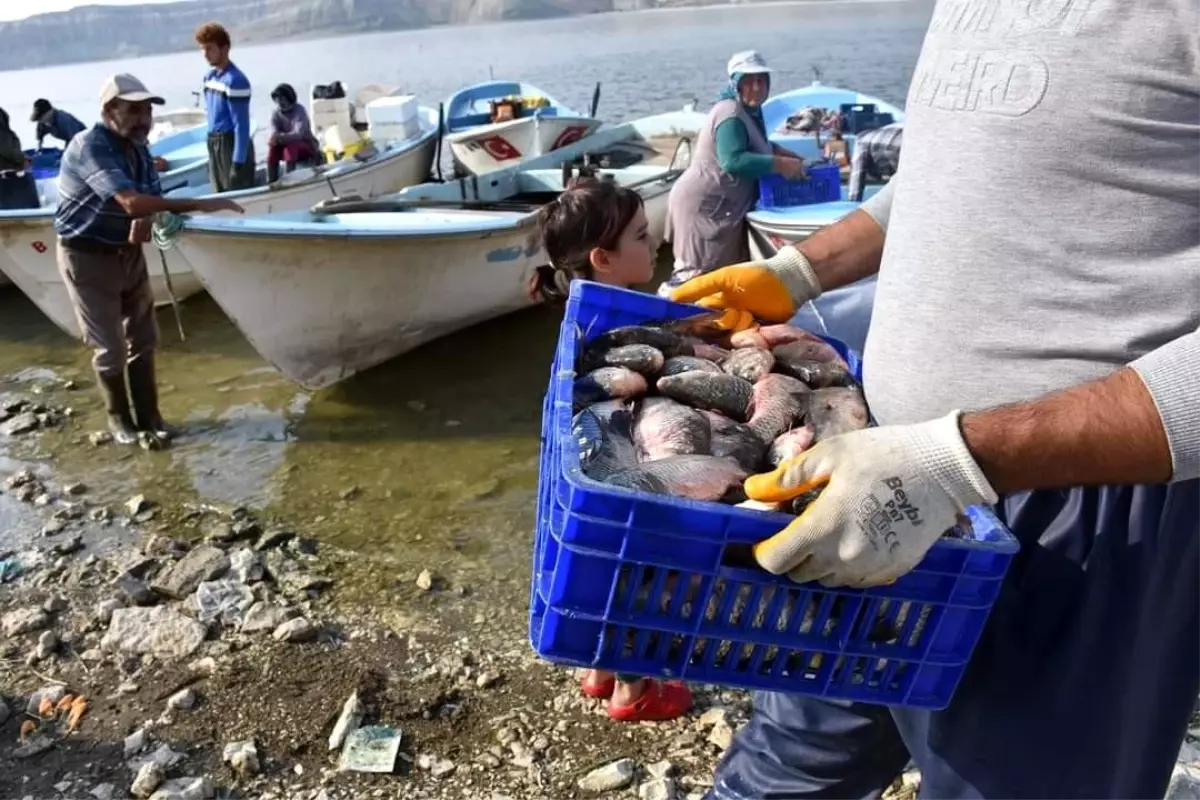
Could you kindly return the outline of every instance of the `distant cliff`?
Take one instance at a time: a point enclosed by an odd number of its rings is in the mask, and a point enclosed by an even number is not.
[[[5,70],[178,51],[192,47],[192,32],[201,23],[215,18],[227,26],[239,42],[459,24],[681,6],[722,5],[738,0],[192,0],[178,3],[125,6],[86,6],[63,12],[43,14],[16,22],[0,23],[0,70]]]

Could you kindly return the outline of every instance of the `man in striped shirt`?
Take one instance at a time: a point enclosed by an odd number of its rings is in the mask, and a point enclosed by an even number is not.
[[[229,58],[231,40],[225,28],[217,23],[207,23],[197,30],[195,38],[211,68],[203,81],[209,133],[208,142],[210,182],[214,191],[221,192],[250,188],[254,185],[255,161],[250,118],[251,85],[246,76]]]
[[[853,150],[848,192],[848,200],[858,202],[862,200],[867,180],[882,181],[891,178],[897,170],[900,158],[904,127],[902,123],[894,123],[883,127],[863,132],[857,135]]]

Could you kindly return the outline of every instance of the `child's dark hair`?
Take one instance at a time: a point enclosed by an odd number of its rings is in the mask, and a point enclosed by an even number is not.
[[[538,267],[530,288],[530,297],[550,303],[562,303],[567,299],[571,279],[591,280],[594,276],[589,254],[593,248],[615,249],[621,236],[643,204],[641,195],[610,180],[598,180],[594,178],[578,178],[572,180],[557,199],[540,209],[537,220],[543,245],[551,265]]]

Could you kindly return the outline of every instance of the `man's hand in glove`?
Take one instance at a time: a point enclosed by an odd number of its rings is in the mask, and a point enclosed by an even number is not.
[[[750,477],[745,484],[746,495],[755,501],[782,502],[823,486],[820,496],[785,530],[755,546],[755,557],[762,567],[775,574],[787,573],[796,582],[818,581],[827,586],[867,587],[891,583],[912,569],[969,505],[996,503],[996,494],[969,452],[959,428],[959,411],[940,419],[914,425],[878,427],[856,431],[828,439],[770,473]]]

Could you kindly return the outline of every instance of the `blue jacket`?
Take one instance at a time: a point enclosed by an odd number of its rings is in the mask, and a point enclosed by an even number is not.
[[[50,119],[46,122],[39,121],[37,125],[36,136],[40,149],[42,141],[47,135],[69,144],[74,137],[86,130],[86,126],[72,115],[59,109],[53,109]]]
[[[240,164],[246,161],[251,140],[250,113],[251,85],[244,73],[233,63],[229,63],[223,71],[214,68],[207,73],[204,84],[204,91],[209,133],[234,133],[234,162]]]

